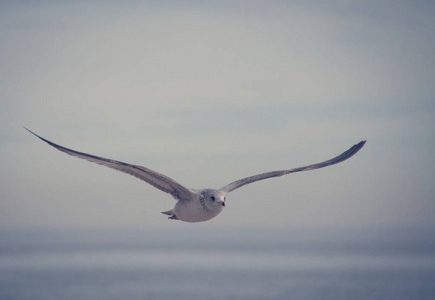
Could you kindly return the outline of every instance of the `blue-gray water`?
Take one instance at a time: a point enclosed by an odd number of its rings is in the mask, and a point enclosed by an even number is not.
[[[435,299],[435,239],[430,231],[388,229],[342,230],[336,231],[323,229],[309,230],[228,228],[186,229],[182,225],[176,229],[110,230],[0,230],[0,299],[42,299],[47,300],[72,299],[267,299]]]

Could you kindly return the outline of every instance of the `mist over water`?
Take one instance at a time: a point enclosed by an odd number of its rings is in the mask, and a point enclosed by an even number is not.
[[[83,230],[4,230],[0,232],[0,299],[198,299],[411,299],[434,299],[435,292],[435,242],[430,232],[418,230],[379,229],[349,230],[311,229],[293,229],[227,228],[211,232],[210,229],[181,229]]]

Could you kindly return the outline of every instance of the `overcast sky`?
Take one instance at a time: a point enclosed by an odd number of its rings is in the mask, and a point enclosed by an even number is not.
[[[295,227],[405,227],[414,226],[435,228],[435,3],[431,1],[0,1],[0,228],[36,226],[53,227],[113,227],[261,225]],[[61,153],[26,132],[23,125],[55,143],[80,151],[145,166],[160,172],[191,188],[219,188],[239,178],[267,171],[297,167],[331,158],[363,139],[369,142],[356,156],[341,164],[319,170],[293,174],[248,185],[228,195],[225,210],[208,224],[183,224],[168,220],[159,212],[171,209],[175,203],[172,197],[133,177]]]

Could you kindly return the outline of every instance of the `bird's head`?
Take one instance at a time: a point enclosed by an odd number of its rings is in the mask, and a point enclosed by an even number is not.
[[[222,210],[225,205],[225,201],[226,193],[223,192],[219,190],[208,189],[204,189],[200,194],[200,203],[206,208],[214,211],[215,210]]]

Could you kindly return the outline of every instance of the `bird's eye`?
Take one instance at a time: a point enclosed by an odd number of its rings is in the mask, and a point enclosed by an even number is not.
[[[215,201],[215,197],[213,196],[211,196],[211,200],[214,201]]]

